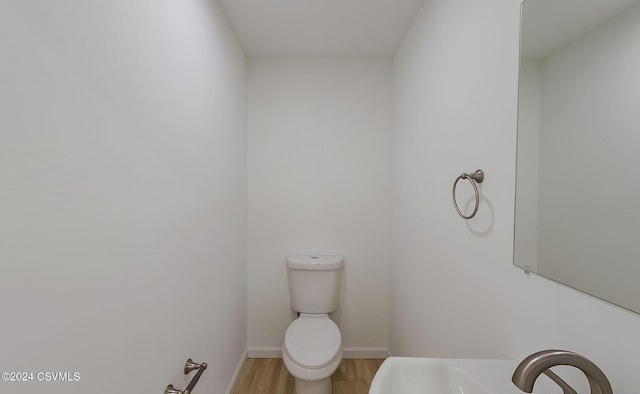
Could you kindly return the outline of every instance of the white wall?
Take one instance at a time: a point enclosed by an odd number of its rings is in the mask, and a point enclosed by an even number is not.
[[[538,212],[539,156],[541,88],[540,62],[535,60],[524,60],[520,62],[519,77],[517,151],[516,209],[515,231],[514,238],[514,261],[518,266],[525,267],[536,271],[538,264]]]
[[[637,229],[640,213],[637,209],[640,185],[633,181],[637,173],[640,115],[640,80],[637,75],[640,68],[640,5],[639,3],[542,61],[542,121],[540,149],[541,162],[540,201],[540,272],[640,311],[640,288],[637,284],[640,273],[640,250],[637,246]]]
[[[390,287],[390,344],[392,354],[453,357],[506,357],[519,359],[534,351],[550,348],[565,348],[579,352],[595,361],[608,375],[617,393],[634,393],[640,385],[636,356],[640,343],[640,317],[621,309],[537,276],[528,277],[512,264],[518,51],[519,2],[511,0],[434,0],[425,3],[395,58],[394,69],[395,84],[394,177],[393,191],[394,213],[394,253]],[[482,168],[487,175],[481,191],[484,198],[477,218],[466,222],[455,214],[450,197],[451,186],[458,173]]]
[[[392,106],[391,59],[381,58],[250,58],[248,69],[248,182],[249,186],[248,269],[248,340],[251,356],[277,355],[287,327],[295,316],[290,309],[285,261],[287,254],[326,253],[345,255],[345,266],[338,310],[332,315],[341,329],[344,346],[348,348],[386,349],[388,333],[388,265],[390,253],[390,189]]]
[[[169,382],[182,389],[188,382],[181,371],[187,357],[210,364],[197,388],[201,393],[224,393],[246,346],[246,273],[245,96],[245,59],[216,3],[207,1],[3,1],[0,5],[0,263],[0,295],[3,305],[0,333],[0,371],[67,371],[81,373],[77,383],[0,383],[0,391],[20,393],[61,393],[162,392]]]

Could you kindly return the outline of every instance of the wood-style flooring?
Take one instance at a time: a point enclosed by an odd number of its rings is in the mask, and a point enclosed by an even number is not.
[[[250,359],[246,360],[237,378],[232,394],[294,394],[294,379],[288,372],[281,359]],[[374,375],[384,360],[380,359],[343,359],[335,373],[331,377],[333,394],[367,394]]]

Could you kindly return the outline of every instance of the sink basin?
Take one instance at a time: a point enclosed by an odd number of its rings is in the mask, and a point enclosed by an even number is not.
[[[385,360],[374,377],[368,394],[496,394],[524,394],[511,381],[512,374],[518,363],[514,360],[478,359],[447,359],[400,357],[390,357]],[[562,393],[561,389],[547,377],[543,375],[536,381],[534,393]]]

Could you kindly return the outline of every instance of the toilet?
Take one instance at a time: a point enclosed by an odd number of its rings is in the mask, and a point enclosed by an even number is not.
[[[331,376],[339,366],[343,353],[340,329],[327,315],[336,309],[343,266],[343,256],[330,255],[309,255],[307,256],[289,256],[287,260],[287,268],[291,308],[299,314],[298,318],[291,323],[286,331],[282,348],[282,355],[285,366],[295,379],[295,394],[331,394]]]

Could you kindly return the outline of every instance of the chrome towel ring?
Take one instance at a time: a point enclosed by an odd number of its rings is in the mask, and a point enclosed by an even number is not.
[[[471,174],[466,173],[462,173],[455,181],[453,185],[452,194],[453,203],[455,208],[457,212],[461,217],[465,219],[469,219],[473,218],[476,214],[478,210],[480,201],[478,189],[476,183],[482,183],[484,179],[484,173],[482,170],[478,170]],[[465,216],[460,210],[457,204],[456,197],[456,189],[458,182],[462,179],[468,179],[471,183],[474,189],[475,195],[475,206],[473,212],[469,216]]]

